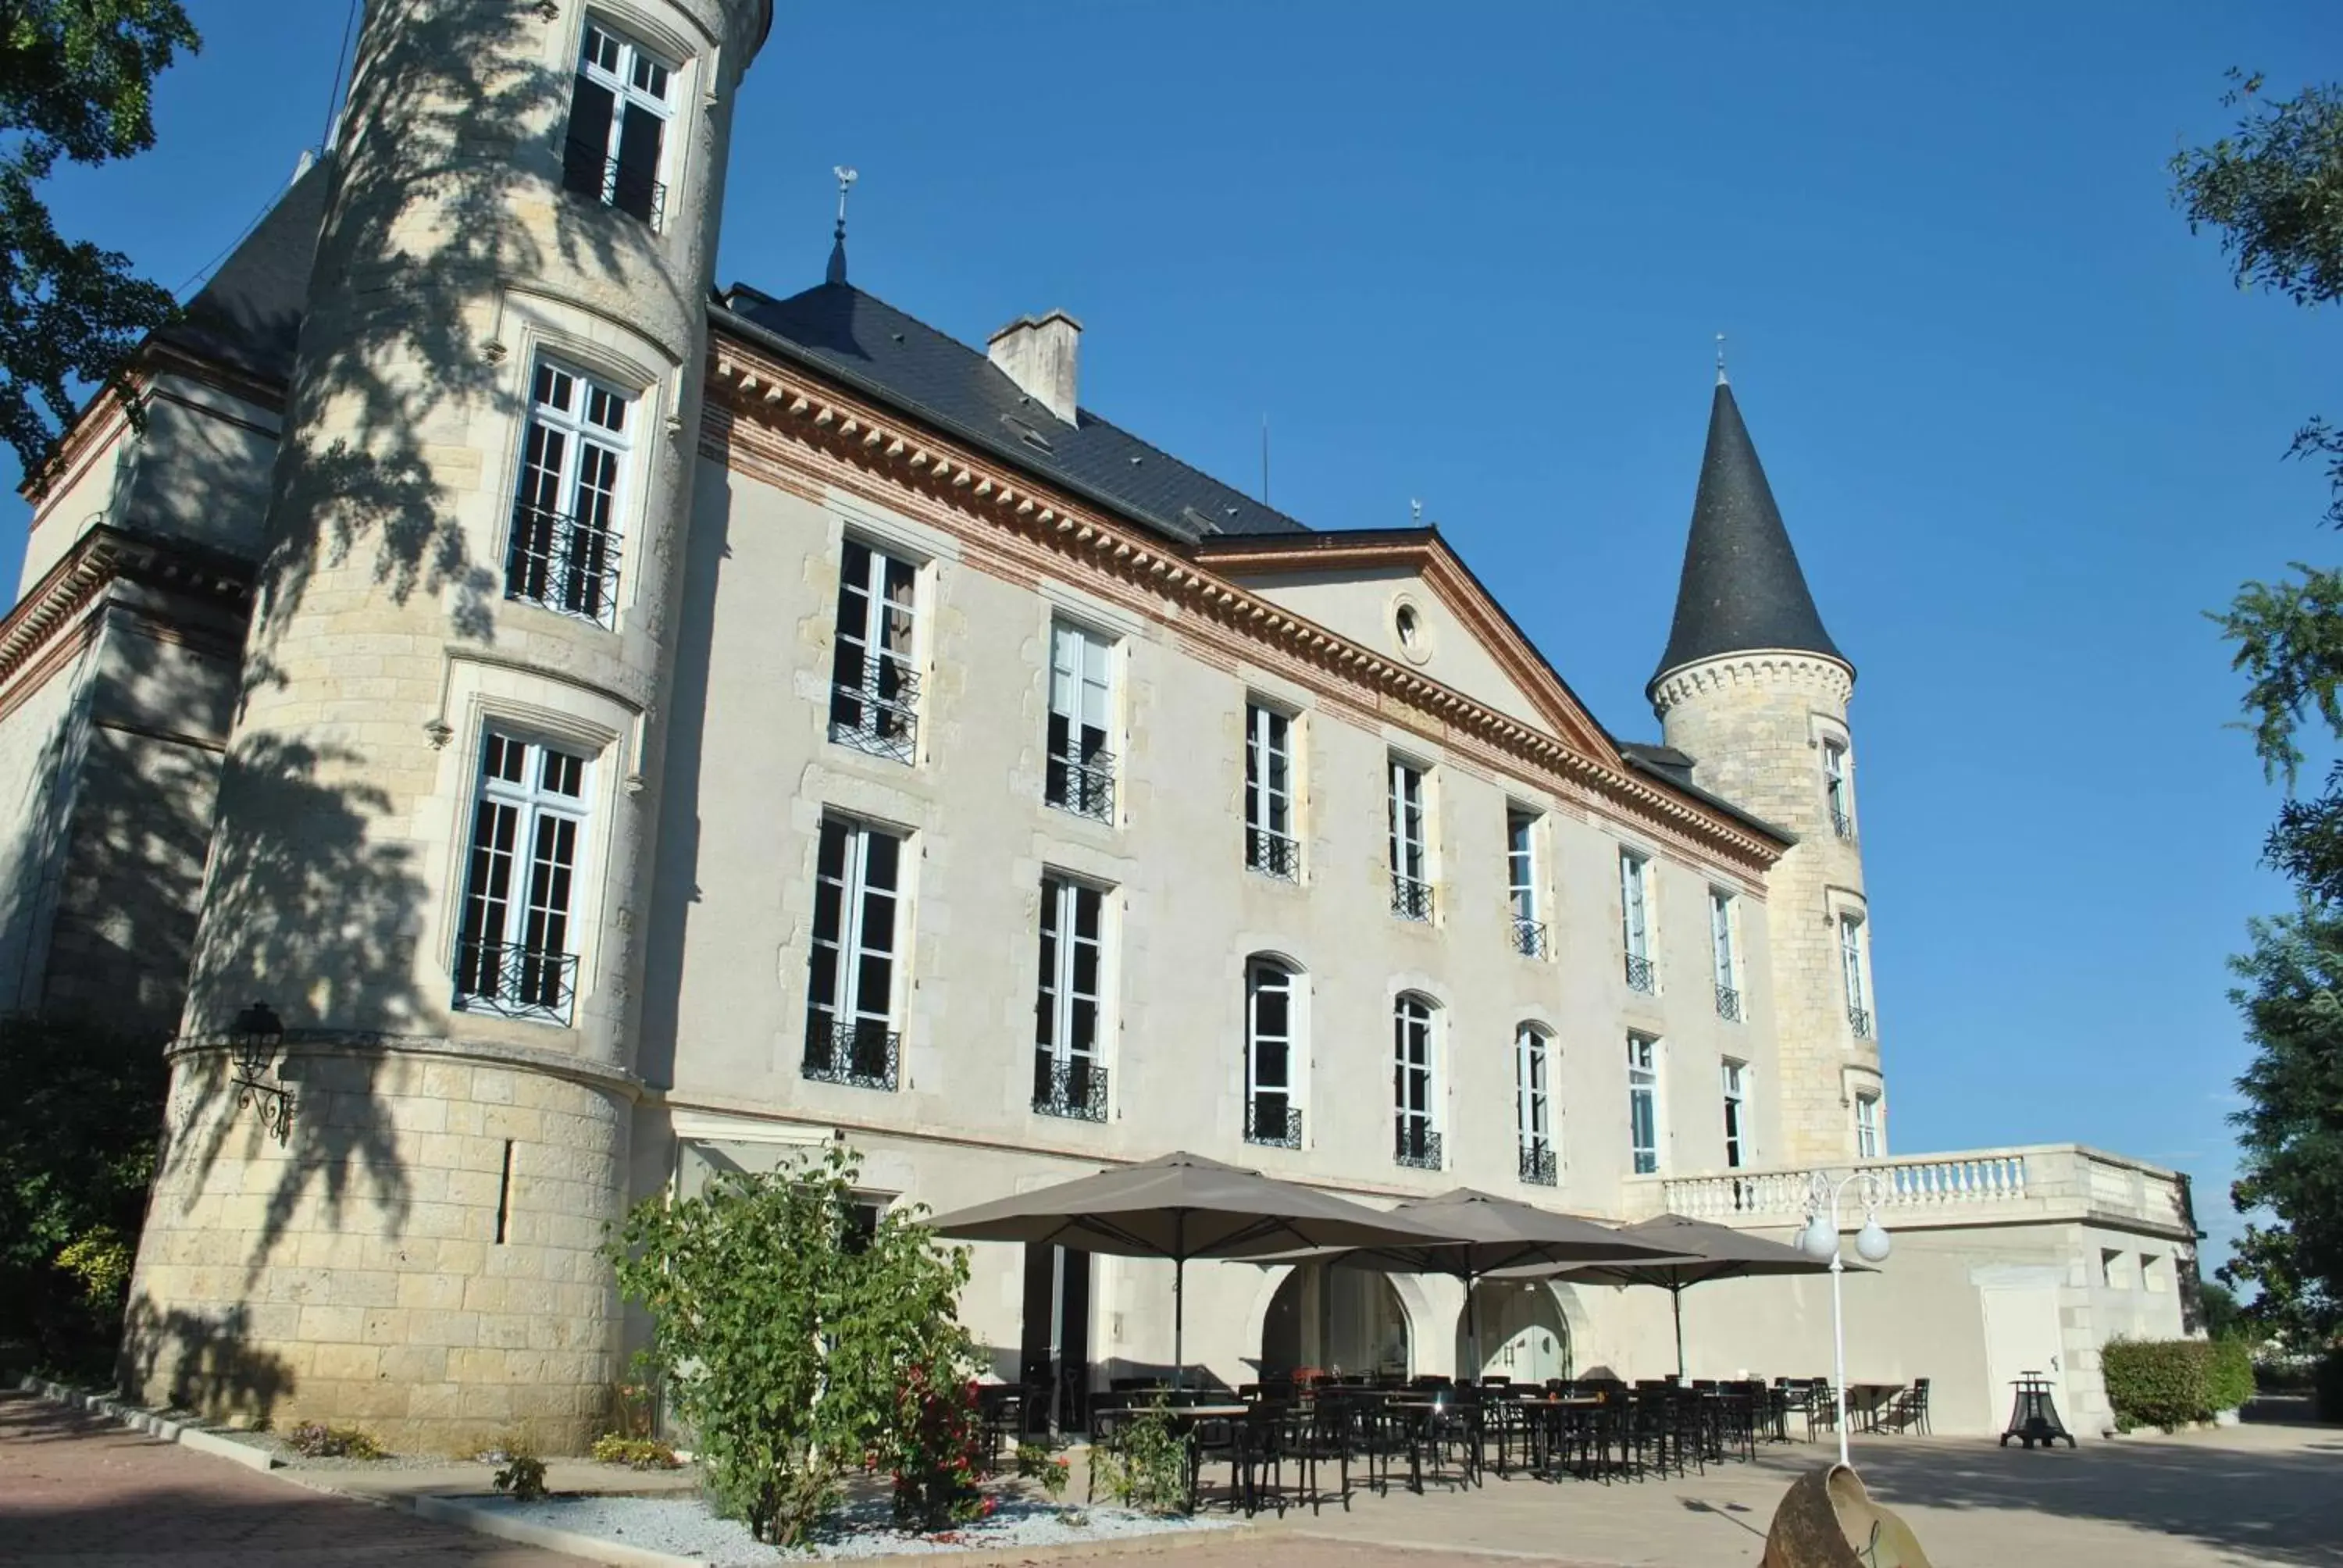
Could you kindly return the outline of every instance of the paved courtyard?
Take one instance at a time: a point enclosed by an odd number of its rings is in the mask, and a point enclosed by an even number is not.
[[[1857,1443],[1855,1461],[1875,1493],[1906,1515],[1938,1568],[1994,1568],[2027,1562],[2077,1568],[2200,1568],[2247,1563],[2343,1568],[2343,1427],[2252,1426],[2232,1431],[2031,1453],[1967,1439],[1891,1439]],[[447,1563],[477,1568],[552,1568],[581,1560],[502,1543],[418,1520],[396,1506],[321,1493],[16,1395],[0,1395],[0,1563],[101,1568],[162,1563],[218,1568],[317,1563],[339,1568]],[[1757,1562],[1773,1506],[1799,1468],[1828,1458],[1826,1448],[1799,1444],[1683,1479],[1609,1484],[1493,1480],[1482,1490],[1357,1498],[1351,1512],[1298,1513],[1241,1539],[1052,1560],[1106,1568],[1489,1568],[1491,1556],[1589,1567],[1711,1568]],[[420,1473],[381,1471],[357,1483],[393,1500]]]

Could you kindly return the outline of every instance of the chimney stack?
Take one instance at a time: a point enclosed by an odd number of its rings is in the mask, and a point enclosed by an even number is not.
[[[1024,392],[1060,420],[1071,426],[1077,423],[1077,355],[1081,325],[1063,310],[1053,310],[1039,317],[1022,317],[994,333],[988,342],[988,357]]]

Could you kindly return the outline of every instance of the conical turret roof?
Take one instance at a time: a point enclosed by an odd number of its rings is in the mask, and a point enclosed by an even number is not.
[[[1799,649],[1846,662],[1824,627],[1735,397],[1719,374],[1671,634],[1654,680],[1683,666],[1728,653],[1763,649]]]

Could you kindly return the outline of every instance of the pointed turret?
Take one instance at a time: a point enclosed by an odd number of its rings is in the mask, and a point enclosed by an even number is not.
[[[1733,393],[1720,372],[1684,558],[1672,633],[1653,682],[1686,665],[1727,653],[1771,649],[1806,651],[1847,663],[1824,627]]]

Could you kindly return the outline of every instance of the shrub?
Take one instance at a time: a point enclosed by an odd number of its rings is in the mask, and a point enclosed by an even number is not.
[[[2257,1388],[2250,1347],[2246,1340],[2232,1337],[2209,1340],[2207,1367],[2207,1402],[2215,1412],[2239,1409],[2255,1396]]]
[[[597,1439],[590,1451],[590,1457],[599,1462],[622,1465],[639,1471],[678,1468],[681,1462],[672,1448],[663,1441],[649,1437],[632,1437],[611,1432]]]
[[[850,1151],[833,1146],[820,1161],[762,1173],[727,1171],[711,1178],[702,1193],[678,1202],[656,1196],[635,1207],[609,1251],[623,1294],[649,1307],[654,1329],[649,1361],[679,1418],[690,1428],[709,1493],[722,1513],[745,1519],[760,1543],[793,1545],[833,1500],[850,1466],[903,1471],[916,1437],[898,1396],[899,1368],[922,1367],[938,1388],[965,1377],[973,1363],[972,1344],[954,1316],[959,1292],[969,1278],[965,1251],[939,1251],[915,1211],[890,1211],[867,1233],[855,1223],[857,1167]]]
[[[1186,1447],[1171,1417],[1159,1406],[1138,1414],[1119,1429],[1107,1447],[1092,1451],[1092,1462],[1105,1481],[1111,1495],[1127,1506],[1150,1513],[1167,1514],[1184,1512],[1188,1505]]]
[[[2242,1340],[2117,1341],[2107,1344],[2102,1354],[2103,1377],[2119,1432],[2151,1425],[2170,1432],[2186,1423],[2209,1420],[2216,1411],[2238,1407],[2254,1395],[2255,1384],[2249,1348]]]
[[[1016,1450],[1016,1473],[1021,1478],[1038,1481],[1047,1496],[1054,1503],[1062,1497],[1070,1483],[1071,1465],[1069,1461],[1057,1455],[1044,1443],[1020,1442]]]
[[[547,1495],[546,1477],[547,1467],[528,1433],[521,1432],[507,1435],[498,1445],[504,1455],[504,1466],[492,1476],[493,1490],[523,1503],[538,1501]]]
[[[370,1461],[385,1458],[385,1450],[367,1432],[354,1426],[334,1426],[319,1422],[306,1422],[293,1427],[284,1435],[285,1443],[296,1452],[309,1458],[347,1458]]]
[[[939,1377],[930,1366],[915,1365],[905,1370],[897,1392],[898,1451],[893,1472],[893,1505],[898,1525],[932,1533],[989,1516],[998,1500],[981,1495],[977,1485],[978,1422],[974,1382],[953,1372]]]

